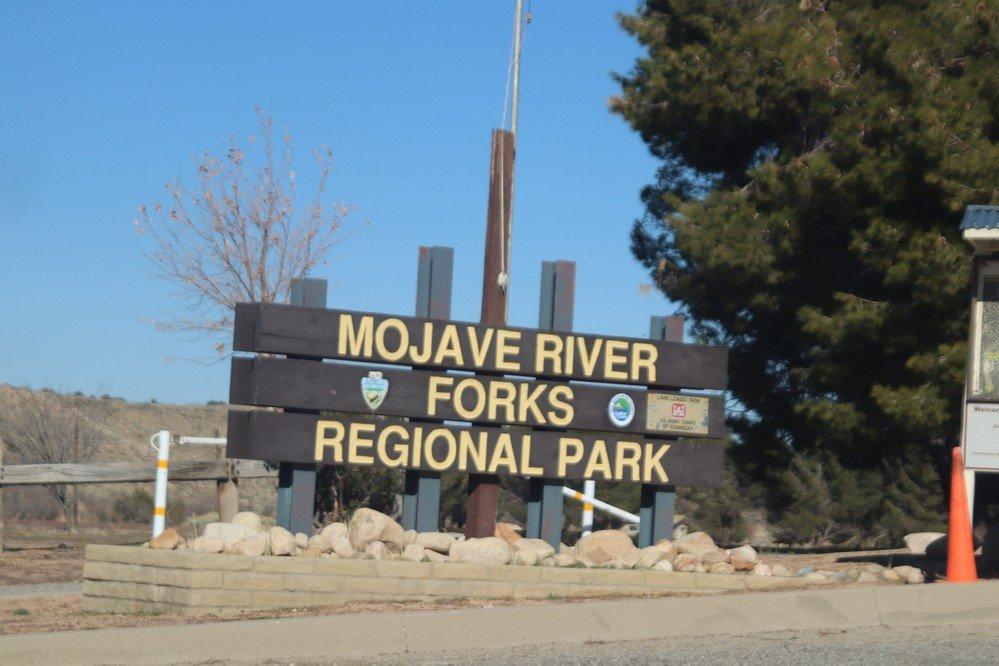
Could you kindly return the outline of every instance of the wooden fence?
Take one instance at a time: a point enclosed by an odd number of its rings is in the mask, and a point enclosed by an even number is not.
[[[151,482],[156,478],[156,461],[144,462],[112,462],[3,465],[3,443],[0,439],[0,553],[3,553],[3,489],[12,486],[63,484],[67,485],[108,483]],[[262,461],[218,458],[214,460],[171,461],[169,467],[169,482],[216,480],[218,489],[220,516],[238,506],[238,491],[235,481],[241,478],[264,478],[277,476],[277,469],[271,469]]]

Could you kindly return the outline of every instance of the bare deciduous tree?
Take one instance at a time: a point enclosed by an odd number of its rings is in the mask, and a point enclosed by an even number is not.
[[[89,420],[82,416],[78,408],[68,408],[45,392],[25,391],[23,397],[9,403],[0,414],[0,435],[3,439],[10,457],[8,462],[27,464],[52,464],[89,462],[98,450],[97,430]],[[73,532],[76,528],[76,497],[70,486],[63,484],[53,484],[44,486],[58,504],[64,515],[67,528]]]
[[[167,185],[168,200],[141,207],[135,225],[154,276],[173,285],[182,314],[171,314],[164,320],[152,320],[158,329],[200,334],[212,341],[219,356],[224,356],[228,345],[223,335],[232,328],[232,307],[239,302],[276,302],[287,294],[292,280],[303,277],[326,259],[332,247],[345,238],[345,224],[353,207],[340,202],[327,207],[327,187],[332,167],[332,150],[326,145],[313,151],[318,171],[316,190],[306,205],[298,204],[298,177],[292,166],[291,136],[286,128],[279,142],[274,141],[272,116],[258,108],[260,135],[247,137],[247,149],[233,136],[223,157],[207,151],[191,157],[196,167],[196,185],[190,189],[177,178]],[[249,154],[255,148],[263,154],[258,162],[251,161]]]

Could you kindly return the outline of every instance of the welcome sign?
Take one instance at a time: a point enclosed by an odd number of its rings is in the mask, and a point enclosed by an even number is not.
[[[722,347],[567,333],[462,322],[270,304],[241,304],[236,307],[234,350],[266,355],[232,359],[230,404],[283,409],[287,411],[230,411],[228,456],[237,458],[506,475],[545,478],[587,478],[648,483],[716,486],[721,484],[723,449],[718,444],[664,440],[668,437],[720,438],[725,436],[723,396],[682,392],[676,388],[724,389],[728,350]]]

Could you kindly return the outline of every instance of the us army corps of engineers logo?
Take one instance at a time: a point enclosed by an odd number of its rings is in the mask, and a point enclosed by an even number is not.
[[[382,373],[377,371],[370,371],[366,377],[362,377],[360,381],[363,400],[371,411],[376,410],[383,402],[387,394],[389,386],[389,381],[383,378]]]

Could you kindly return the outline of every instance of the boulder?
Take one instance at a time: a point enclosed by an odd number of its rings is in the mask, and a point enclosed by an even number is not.
[[[703,553],[700,558],[700,562],[709,568],[716,563],[729,563],[729,553],[724,549],[715,549]]]
[[[540,559],[537,552],[530,550],[515,550],[512,558],[511,563],[517,565],[530,566],[534,566]]]
[[[745,545],[732,549],[728,561],[732,564],[736,571],[753,571],[759,562],[758,554],[751,546]]]
[[[621,563],[621,568],[635,568],[639,561],[642,555],[642,550],[635,548],[631,550],[627,551],[610,561]]]
[[[597,566],[600,568],[607,569],[623,569],[628,568],[623,561],[619,558],[615,558],[605,562]]]
[[[810,574],[814,572],[814,568],[810,566],[805,566],[798,570],[795,575],[797,577],[803,577]]]
[[[389,554],[389,549],[386,543],[379,541],[373,541],[368,543],[365,548],[365,552],[370,555],[373,559],[378,560],[386,559]]]
[[[303,549],[307,548],[308,540],[309,538],[307,534],[299,532],[294,535],[295,544],[297,548]]]
[[[242,526],[223,522],[215,522],[205,525],[203,535],[222,542],[224,549],[228,552],[236,552],[236,545],[240,540],[250,537],[256,533]]]
[[[651,570],[670,572],[674,571],[674,566],[670,561],[666,559],[662,559],[653,566]]]
[[[674,541],[679,553],[693,554],[699,557],[704,554],[719,549],[710,536],[703,532],[692,532]]]
[[[357,556],[357,552],[346,537],[336,537],[332,539],[330,550],[339,557],[350,558]]]
[[[449,553],[451,548],[455,541],[451,536],[445,533],[435,532],[417,534],[415,543],[427,549],[443,554]]]
[[[245,556],[254,557],[261,556],[267,553],[269,548],[269,539],[267,533],[257,533],[239,541],[236,546],[237,553]]]
[[[561,567],[572,567],[576,565],[577,561],[574,555],[567,553],[558,553],[553,558],[556,566]]]
[[[879,577],[882,581],[889,583],[901,583],[902,579],[900,575],[891,569],[885,568],[880,572]]]
[[[787,577],[792,576],[786,567],[780,564],[777,564],[770,567],[772,575],[780,577]]]
[[[306,548],[299,553],[299,556],[309,558],[318,558],[327,554],[316,548]]]
[[[224,549],[224,544],[221,540],[211,537],[203,535],[190,542],[190,550],[199,553],[221,553]]]
[[[348,529],[346,524],[341,522],[334,522],[323,527],[320,533],[331,540],[335,538],[348,538]]]
[[[501,522],[497,522],[494,531],[494,537],[504,540],[507,544],[511,546],[518,540],[524,537],[520,534],[522,528],[516,524]]]
[[[927,546],[931,543],[947,535],[936,532],[920,532],[904,535],[903,540],[906,546],[912,554],[922,555],[926,553]]]
[[[403,534],[403,538],[405,545],[415,544],[417,539],[418,533],[414,528],[409,530],[405,530]]]
[[[664,555],[664,558],[672,562],[678,553],[678,549],[672,540],[668,539],[663,539],[652,546],[663,551]]]
[[[689,530],[685,524],[679,524],[674,527],[673,534],[673,540],[675,541],[687,535]]]
[[[539,561],[551,556],[554,554],[554,548],[549,544],[543,540],[534,538],[522,538],[515,541],[512,545],[516,552],[530,552],[534,553]]]
[[[638,550],[640,555],[633,567],[637,569],[650,569],[664,559],[666,559],[666,550],[655,545]]]
[[[170,527],[166,529],[158,535],[149,541],[149,548],[154,549],[173,550],[178,548],[184,541],[175,528]]]
[[[804,580],[808,582],[823,583],[828,583],[832,581],[827,577],[824,573],[818,572],[812,572],[808,573],[800,577]]]
[[[575,546],[569,546],[566,544],[560,542],[558,549],[558,553],[570,554],[574,556],[577,554]]]
[[[238,525],[255,532],[261,532],[263,528],[261,519],[259,515],[250,511],[244,511],[236,514],[230,522],[235,525]]]
[[[333,541],[328,537],[321,533],[314,535],[308,539],[306,547],[319,550],[321,552],[330,552],[333,548]]]
[[[512,554],[511,549],[505,540],[495,537],[486,537],[482,538],[471,538],[461,542],[454,543],[450,550],[450,557],[452,561],[492,565],[501,565],[509,563]]]
[[[860,573],[857,578],[857,582],[864,583],[875,583],[879,581],[878,575],[872,572],[866,571]]]
[[[734,566],[726,562],[719,561],[707,567],[707,573],[720,574],[731,574],[736,572]]]
[[[268,531],[270,550],[271,554],[277,556],[289,556],[293,554],[296,547],[295,536],[289,531],[279,526],[273,526]]]
[[[414,562],[421,562],[424,560],[426,549],[422,546],[413,542],[405,547],[401,555],[401,559]]]
[[[348,538],[352,546],[358,550],[365,550],[368,544],[377,541],[381,541],[394,552],[401,552],[405,546],[405,532],[401,526],[389,516],[369,508],[358,508],[352,516],[347,526],[348,532]]]
[[[688,553],[679,553],[672,563],[674,570],[680,572],[689,572],[696,571],[699,564],[699,560],[698,556]]]
[[[550,567],[555,567],[556,565],[555,560],[554,562],[554,557],[547,557],[538,562],[539,566]]]
[[[907,584],[920,584],[925,582],[925,576],[921,570],[912,566],[904,565],[895,567],[892,570],[895,574],[899,576],[902,581]]]
[[[424,551],[424,557],[426,561],[433,562],[445,562],[450,561],[450,556],[425,548]]]
[[[759,563],[752,569],[752,574],[758,576],[773,576],[773,574],[770,566],[764,563]]]
[[[990,526],[987,530],[982,541],[981,562],[981,570],[980,574],[987,576],[999,576],[999,523]]]
[[[627,534],[618,530],[599,530],[581,538],[576,545],[577,555],[598,565],[620,556],[625,553],[635,549],[635,545]]]

